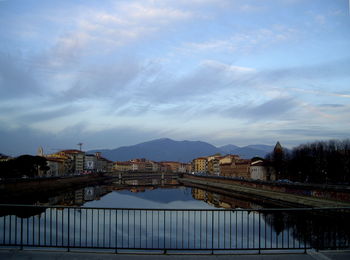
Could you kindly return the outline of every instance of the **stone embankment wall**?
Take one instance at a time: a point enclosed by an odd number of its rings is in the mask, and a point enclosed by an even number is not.
[[[251,180],[244,180],[213,176],[196,176],[189,174],[185,174],[184,177],[218,183],[233,184],[260,189],[271,191],[281,192],[290,194],[308,196],[318,198],[331,200],[340,201],[350,202],[350,187],[347,187],[339,185],[320,185],[314,184],[292,183],[284,183],[270,182]]]
[[[82,176],[76,176],[61,178],[52,178],[30,179],[26,179],[14,181],[8,181],[0,183],[0,203],[6,203],[11,201],[17,198],[22,198],[28,194],[28,196],[34,193],[38,194],[39,193],[44,195],[53,192],[57,192],[69,189],[83,187],[89,184],[96,184],[112,178],[108,177],[95,175],[84,175]]]

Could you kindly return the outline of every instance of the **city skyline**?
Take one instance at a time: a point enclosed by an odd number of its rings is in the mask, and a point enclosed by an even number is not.
[[[105,148],[110,149],[165,137],[177,140],[199,140],[218,146],[229,144],[241,146],[252,144],[274,145],[279,140],[286,148],[317,140],[350,138],[350,72],[350,22],[348,0],[323,1],[319,0],[227,0],[159,1],[155,0],[133,1],[35,1],[0,1],[0,47],[0,152],[11,155],[35,153],[40,145],[49,153],[54,149],[77,148],[76,144],[83,142],[85,150]]]

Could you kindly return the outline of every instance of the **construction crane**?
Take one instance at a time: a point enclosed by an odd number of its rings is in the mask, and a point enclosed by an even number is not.
[[[83,143],[79,142],[81,143],[76,144],[79,146],[79,150],[82,151],[82,147]]]

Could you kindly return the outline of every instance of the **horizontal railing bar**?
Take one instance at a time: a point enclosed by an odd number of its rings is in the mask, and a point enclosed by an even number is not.
[[[0,204],[0,208],[3,207],[19,207],[42,208],[56,208],[63,209],[61,208],[80,209],[85,209],[108,210],[133,210],[156,211],[211,211],[217,212],[232,211],[241,211],[258,212],[281,211],[307,211],[330,210],[350,210],[350,207],[330,207],[308,208],[268,208],[252,209],[254,208],[244,209],[239,208],[231,209],[191,209],[181,208],[177,209],[171,208],[167,209],[161,208],[112,208],[108,207],[104,208],[100,207],[88,207],[70,206],[48,205],[50,206],[43,205],[39,205],[17,204]]]
[[[162,250],[171,251],[215,251],[213,252],[222,251],[259,251],[257,250],[266,251],[293,251],[291,250],[300,251],[305,249],[309,250],[313,248],[312,247],[300,248],[292,248],[294,247],[288,248],[161,248],[163,247],[157,248],[148,248],[116,247],[118,248],[112,247],[76,247],[60,246],[56,246],[34,245],[36,246],[28,245],[23,245],[3,244],[5,245],[0,245],[0,248],[5,247],[14,248],[23,247],[23,249],[30,248],[52,248],[53,250],[59,248],[74,250],[75,249],[91,249],[114,250],[130,250],[135,251],[146,250],[144,251],[151,250],[159,250],[164,251]]]

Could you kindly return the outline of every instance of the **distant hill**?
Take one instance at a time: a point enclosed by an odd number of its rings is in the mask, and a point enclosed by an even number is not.
[[[219,147],[218,147],[224,154],[228,154],[231,153],[232,150],[239,148],[239,147],[235,145],[229,144],[230,145],[226,145]]]
[[[264,158],[267,154],[273,151],[274,147],[275,146],[259,145],[248,145],[250,146],[240,147],[239,147],[230,151],[231,154],[236,154],[240,156],[241,158],[250,159],[256,156]]]
[[[163,138],[129,146],[125,146],[114,149],[91,150],[87,153],[101,152],[103,157],[113,161],[125,161],[137,158],[144,158],[156,161],[172,161],[189,162],[198,157],[203,156],[207,156],[219,153],[223,155],[228,154],[236,154],[243,158],[249,159],[256,156],[265,157],[267,153],[271,152],[273,150],[273,146],[263,145],[251,145],[243,147],[239,147],[231,144],[219,147],[216,147],[208,143],[200,141],[177,141],[167,138]]]
[[[257,156],[260,157],[264,158],[267,154],[273,151],[274,147],[275,146],[257,144],[255,145],[250,145],[242,147],[241,147],[234,145],[231,144],[219,147],[222,151],[223,154],[236,154],[245,159],[250,159]]]
[[[114,161],[124,161],[137,158],[145,158],[150,160],[159,161],[173,161],[188,162],[192,160],[197,157],[210,155],[222,152],[220,149],[208,143],[199,141],[176,141],[166,138],[165,138],[155,140],[138,144],[137,145],[120,147],[115,149],[109,150],[99,150],[105,158]],[[92,151],[88,151],[88,153],[92,153],[98,150],[94,150]]]

